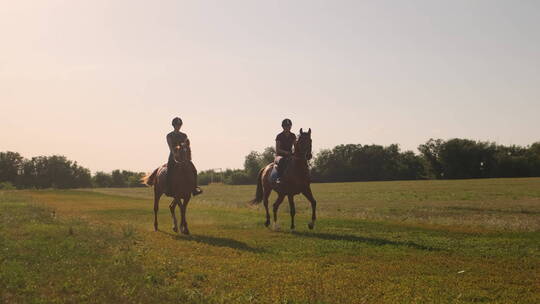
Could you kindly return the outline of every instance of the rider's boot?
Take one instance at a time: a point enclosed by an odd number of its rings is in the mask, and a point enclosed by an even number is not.
[[[193,174],[194,172],[195,180],[195,187],[193,191],[192,190],[192,195],[195,196],[203,193],[202,189],[198,186],[197,175],[198,177],[197,171],[193,163],[191,163]]]
[[[202,189],[200,187],[196,186],[192,193],[195,196],[203,193]]]

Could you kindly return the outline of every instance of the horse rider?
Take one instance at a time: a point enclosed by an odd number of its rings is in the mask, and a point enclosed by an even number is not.
[[[276,183],[279,184],[281,183],[281,179],[290,160],[292,156],[293,151],[292,150],[294,144],[296,140],[296,137],[294,133],[290,132],[292,125],[291,120],[286,118],[282,121],[282,125],[283,131],[276,136],[276,153],[275,162],[277,165],[277,176]]]
[[[173,167],[175,163],[174,155],[174,151],[175,147],[183,143],[188,142],[188,138],[186,134],[179,131],[183,123],[179,117],[175,117],[172,121],[172,125],[174,128],[173,132],[168,133],[166,137],[170,152],[169,154],[167,166],[167,172],[169,172]],[[194,175],[195,181],[195,188],[192,193],[194,196],[202,193],[202,191],[197,185],[197,171],[191,159],[191,155],[189,153],[188,164]],[[173,191],[172,178],[169,178],[169,174],[167,174],[167,191],[166,195],[171,196]]]

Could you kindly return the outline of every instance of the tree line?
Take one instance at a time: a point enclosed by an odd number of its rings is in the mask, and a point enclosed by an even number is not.
[[[16,152],[6,151],[8,152],[0,152],[0,188],[9,189],[16,189],[34,188],[38,189],[51,188],[65,189],[72,188],[107,187],[142,187],[140,180],[146,173],[121,170],[115,170],[110,173],[97,172],[92,176],[90,170],[81,166],[75,161],[68,160],[65,156],[58,155],[48,156],[39,156],[26,159]]]
[[[466,139],[452,139],[447,141],[431,139],[418,148],[425,160],[427,176],[432,178],[447,179],[480,178],[509,177],[536,177],[540,176],[540,142],[533,143],[532,145],[525,147],[514,145],[510,146],[498,145],[496,143],[475,141]]]
[[[259,170],[274,160],[275,149],[272,147],[268,147],[261,153],[254,151],[250,152],[245,158],[244,163],[244,169],[227,169],[224,171],[208,170],[199,172],[198,179],[199,184],[204,185],[214,182],[237,185],[246,184],[255,184]]]
[[[346,144],[337,146],[332,149],[321,150],[310,163],[312,181],[319,182],[383,181],[388,180],[448,179],[515,177],[540,177],[540,141],[526,147],[514,145],[506,146],[494,143],[455,138],[450,140],[432,139],[418,146],[419,154],[409,151],[401,151],[398,144],[392,144],[387,146],[377,145]],[[262,168],[273,161],[274,148],[268,147],[261,153],[254,151],[250,152],[245,158],[243,169],[229,170],[222,172],[216,172],[212,170],[204,171],[199,174],[199,180],[201,184],[206,184],[211,181],[229,184],[252,184],[256,182],[257,173]]]
[[[418,147],[419,154],[409,151],[402,151],[396,143],[387,146],[352,144],[339,145],[331,149],[321,150],[310,162],[312,181],[317,182],[341,182],[366,181],[433,179],[491,178],[502,177],[540,177],[540,141],[525,147],[516,145],[506,146],[495,143],[456,138],[451,140],[431,139]],[[89,170],[59,155],[34,157],[26,160],[17,152],[0,152],[0,188],[74,188],[97,187],[141,187],[140,179],[145,175],[141,172],[134,172],[123,170],[115,170],[110,173],[97,172],[92,176]],[[206,170],[198,173],[199,183],[203,185],[213,182],[229,184],[254,184],[259,170],[273,161],[275,151],[273,147],[269,147],[260,152],[252,151],[245,157],[243,169],[228,169],[224,171]]]

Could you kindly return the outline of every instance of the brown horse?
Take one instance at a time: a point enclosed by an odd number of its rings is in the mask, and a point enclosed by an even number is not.
[[[301,193],[310,201],[312,209],[312,220],[308,225],[309,229],[313,229],[316,218],[316,201],[313,196],[310,186],[310,180],[308,162],[312,155],[312,150],[311,129],[304,133],[300,128],[300,134],[297,140],[294,144],[294,153],[290,162],[279,185],[272,181],[270,177],[274,168],[275,164],[271,163],[259,171],[256,196],[250,203],[254,205],[263,201],[266,213],[266,220],[265,225],[267,228],[270,224],[270,218],[268,206],[268,199],[273,189],[278,195],[278,197],[273,205],[274,227],[277,228],[277,212],[286,195],[288,197],[291,220],[291,229],[295,229],[294,217],[295,215],[295,209],[294,196]]]
[[[158,224],[157,213],[159,209],[159,200],[166,190],[167,185],[166,180],[168,173],[173,180],[171,184],[175,186],[172,191],[173,200],[169,206],[173,221],[173,231],[178,232],[177,220],[175,214],[175,209],[178,204],[181,216],[180,231],[184,234],[189,234],[186,218],[186,210],[195,186],[194,176],[190,167],[190,154],[189,141],[175,147],[174,155],[175,163],[172,169],[168,172],[166,164],[154,170],[152,174],[143,178],[142,182],[150,186],[154,186],[154,227],[157,232]]]

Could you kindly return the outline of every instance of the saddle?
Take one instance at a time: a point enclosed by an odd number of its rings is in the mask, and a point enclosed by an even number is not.
[[[158,171],[158,178],[161,184],[164,185],[164,192],[166,193],[170,193],[170,189],[168,189],[169,185],[168,181],[167,183],[168,175],[168,171],[167,164],[165,164],[161,166]]]
[[[272,183],[276,183],[279,175],[283,181],[283,179],[286,175],[291,159],[289,158],[279,158],[281,159],[277,159],[274,161],[274,165],[271,172],[268,176],[270,182]]]

